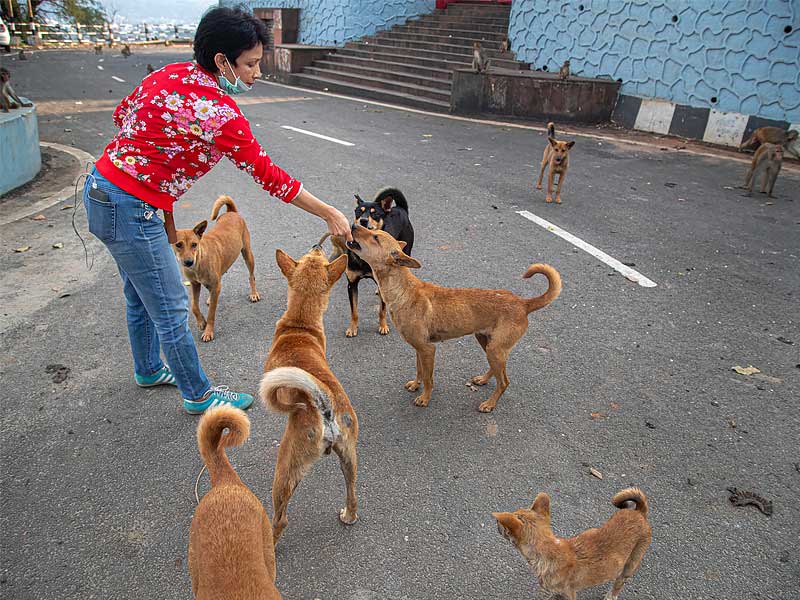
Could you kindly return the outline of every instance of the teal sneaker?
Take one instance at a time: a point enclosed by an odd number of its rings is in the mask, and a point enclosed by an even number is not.
[[[134,373],[134,379],[136,384],[141,387],[152,387],[162,385],[176,385],[176,380],[169,367],[165,365],[157,371],[149,375],[144,376]]]
[[[201,414],[208,409],[216,406],[227,405],[243,410],[247,410],[252,404],[254,400],[254,396],[244,393],[231,392],[227,386],[213,386],[200,400],[194,401],[183,399],[183,406],[187,413],[194,415]]]

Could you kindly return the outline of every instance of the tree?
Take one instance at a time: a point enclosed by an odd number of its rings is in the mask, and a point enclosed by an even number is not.
[[[34,20],[41,21],[47,17],[53,17],[89,25],[102,25],[105,21],[105,11],[98,0],[30,0],[34,15]]]

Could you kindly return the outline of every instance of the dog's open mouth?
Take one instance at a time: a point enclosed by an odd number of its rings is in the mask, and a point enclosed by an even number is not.
[[[360,245],[357,241],[353,240],[354,241],[348,241],[346,244],[349,249],[354,250],[361,250],[361,246]]]

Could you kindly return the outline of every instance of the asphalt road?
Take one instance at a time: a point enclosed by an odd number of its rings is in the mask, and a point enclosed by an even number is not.
[[[556,303],[530,316],[530,330],[512,352],[508,367],[511,385],[491,415],[476,412],[492,389],[469,390],[466,379],[485,370],[485,357],[471,337],[441,344],[437,351],[435,394],[428,409],[416,408],[402,384],[413,376],[414,354],[393,329],[388,338],[377,335],[377,300],[369,283],[362,284],[360,334],[348,340],[346,284],[337,283],[326,318],[330,364],[348,392],[360,419],[359,523],[346,529],[336,518],[344,496],[343,478],[333,457],[319,462],[291,499],[289,525],[277,549],[278,586],[286,599],[524,599],[543,596],[522,558],[497,532],[490,512],[527,506],[538,491],[550,492],[555,533],[566,537],[601,523],[612,514],[611,495],[630,484],[642,487],[650,498],[653,541],[639,572],[622,591],[624,599],[791,599],[800,597],[799,414],[800,175],[787,166],[778,180],[774,202],[733,189],[745,176],[742,162],[686,153],[577,136],[561,206],[549,205],[532,187],[546,138],[536,131],[458,121],[260,84],[242,102],[257,135],[275,160],[319,196],[349,212],[354,191],[367,198],[384,185],[398,185],[409,199],[421,278],[450,286],[503,287],[526,296],[542,292],[544,282],[519,278],[531,262],[545,261],[560,270],[565,288]],[[133,383],[120,283],[110,257],[95,243],[96,265],[87,273],[66,212],[55,207],[44,214],[65,242],[64,253],[12,253],[14,247],[41,236],[45,226],[28,220],[3,227],[0,281],[33,295],[54,285],[35,264],[65,261],[59,270],[71,273],[67,297],[56,293],[0,336],[0,367],[5,395],[1,405],[0,597],[19,600],[67,598],[189,598],[186,557],[196,478],[201,466],[194,435],[197,419],[183,413],[175,389],[140,390]],[[216,382],[255,392],[276,321],[285,309],[286,285],[273,259],[276,247],[301,256],[324,232],[320,222],[272,199],[230,164],[220,164],[178,203],[179,227],[207,218],[215,196],[232,194],[251,230],[261,303],[247,302],[247,268],[239,261],[225,278],[214,342],[200,345],[201,360]],[[111,110],[145,73],[144,65],[189,58],[181,49],[139,51],[130,59],[73,52],[39,53],[23,64],[1,58],[13,70],[18,89],[41,104],[41,138],[75,146],[97,155],[112,134]],[[271,511],[271,485],[276,448],[286,420],[257,405],[250,411],[252,438],[229,455],[240,475]],[[649,289],[629,281],[593,257],[516,213],[526,209],[629,264],[658,285]],[[728,503],[727,486],[756,492],[774,502],[773,516]],[[281,128],[287,124],[353,143],[347,147]],[[70,368],[66,381],[54,384],[45,367],[56,363]],[[756,365],[762,373],[746,377],[731,371],[734,366]],[[599,600],[606,590],[598,587],[578,595]]]

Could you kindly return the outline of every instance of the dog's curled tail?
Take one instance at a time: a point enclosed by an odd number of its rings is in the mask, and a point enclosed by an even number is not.
[[[399,189],[392,187],[387,187],[380,190],[375,197],[374,202],[382,204],[386,199],[391,198],[396,206],[403,209],[407,212],[409,210],[407,201],[403,193]]]
[[[222,207],[225,206],[227,207],[227,212],[239,212],[232,198],[226,195],[221,195],[215,202],[212,209],[211,220],[216,220]]]
[[[547,126],[548,134],[548,136],[554,138],[555,140],[555,127],[554,122],[549,122]]]
[[[232,484],[241,483],[240,479],[230,463],[225,452],[224,448],[241,445],[249,437],[250,427],[249,419],[242,410],[229,406],[220,406],[207,410],[203,415],[197,428],[197,437],[200,454],[210,474],[212,487],[224,483]],[[223,434],[225,429],[229,430],[227,434]]]
[[[636,487],[631,487],[619,492],[613,497],[612,502],[615,507],[621,509],[626,507],[626,503],[630,501],[634,502],[636,505],[635,511],[636,510],[646,517],[648,512],[648,504],[646,496],[642,490]]]
[[[544,274],[548,280],[548,289],[544,294],[526,300],[526,308],[528,313],[543,308],[555,300],[560,295],[562,287],[560,275],[556,269],[549,265],[541,263],[537,263],[529,266],[522,278],[529,278],[538,273]]]

